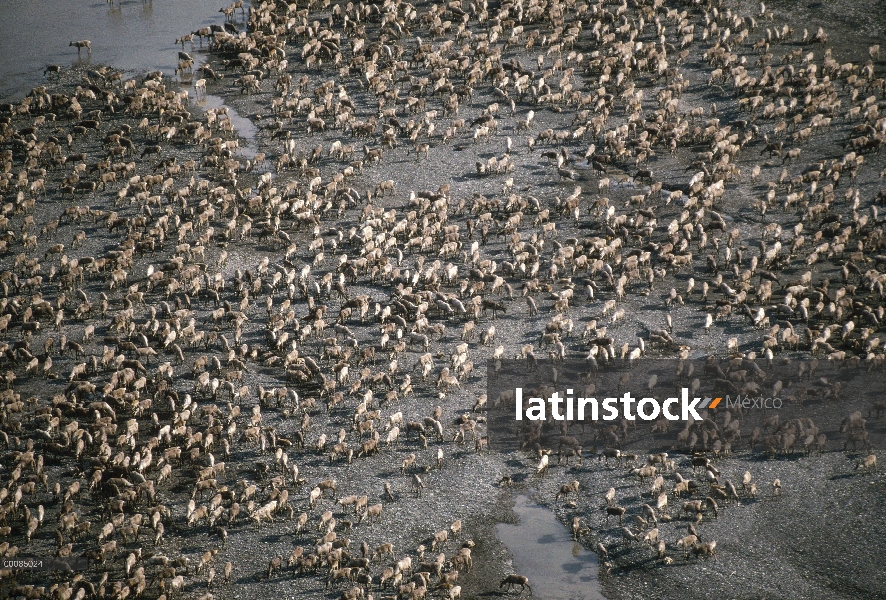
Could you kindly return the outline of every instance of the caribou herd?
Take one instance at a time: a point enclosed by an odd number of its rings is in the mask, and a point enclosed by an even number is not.
[[[688,357],[696,349],[731,360],[808,356],[870,373],[883,372],[886,255],[881,216],[886,83],[877,45],[851,63],[831,49],[826,31],[795,30],[765,9],[744,15],[720,3],[670,0],[535,0],[423,2],[236,2],[221,9],[226,21],[181,36],[176,81],[158,72],[128,78],[110,67],[47,68],[47,81],[22,99],[0,105],[0,364],[0,447],[0,557],[47,552],[61,559],[86,559],[88,568],[50,580],[15,569],[0,569],[0,593],[22,598],[208,598],[242,580],[294,580],[319,598],[458,598],[464,593],[532,594],[529,578],[484,560],[480,513],[445,520],[426,508],[462,483],[476,489],[514,483],[487,437],[483,377],[487,361],[579,358],[595,365],[650,356]],[[722,548],[696,530],[734,501],[782,494],[782,481],[734,483],[720,473],[731,451],[773,456],[830,451],[853,453],[856,477],[876,473],[875,443],[886,409],[881,402],[846,416],[838,432],[802,418],[742,432],[742,413],[659,433],[669,452],[634,456],[622,449],[627,422],[599,431],[601,462],[564,435],[558,449],[527,445],[521,457],[526,473],[560,477],[563,469],[604,470],[612,459],[650,495],[630,510],[613,487],[602,508],[574,509],[573,534],[599,552],[606,573],[619,563],[594,532],[615,518],[625,544],[645,545],[662,564],[714,558]],[[182,83],[193,81],[198,102],[209,90],[257,113],[259,152],[243,152],[228,108],[202,109]],[[286,536],[288,551],[233,553],[232,540],[253,540],[269,530]],[[588,507],[587,492],[575,481],[563,484],[553,501]],[[666,540],[665,523],[683,519],[687,535]],[[838,394],[826,380],[808,402]],[[488,469],[465,476],[468,463]],[[91,52],[89,40],[70,45]]]

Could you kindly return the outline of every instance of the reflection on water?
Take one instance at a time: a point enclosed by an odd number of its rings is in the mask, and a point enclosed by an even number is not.
[[[598,563],[596,555],[572,539],[568,531],[549,509],[534,503],[525,496],[518,496],[513,511],[521,518],[518,525],[500,524],[496,526],[497,537],[505,544],[513,558],[515,572],[528,578],[533,591],[532,597],[538,600],[604,600],[598,577]]]

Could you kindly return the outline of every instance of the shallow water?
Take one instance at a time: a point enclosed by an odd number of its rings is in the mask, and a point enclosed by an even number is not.
[[[117,0],[112,5],[102,0],[68,1],[48,0],[3,0],[0,5],[0,99],[7,101],[17,99],[42,82],[44,69],[49,64],[69,66],[80,62],[109,65],[124,71],[124,77],[154,70],[162,70],[169,75],[173,74],[181,46],[174,44],[177,38],[210,24],[223,24],[225,19],[219,8],[229,3],[218,0],[149,0]],[[77,50],[69,45],[72,40],[89,39],[93,48],[90,56],[84,49],[78,58]],[[199,41],[192,52],[190,44],[185,44],[185,51],[194,55],[200,52]],[[243,19],[238,10],[236,19],[241,29]]]
[[[231,122],[237,135],[241,138],[241,144],[238,154],[249,158],[254,158],[257,153],[256,136],[258,130],[255,124],[247,118],[242,116],[232,107],[225,104],[223,98],[210,94],[201,94],[199,98],[194,101],[195,104],[203,109],[219,108],[226,105],[228,118]],[[194,97],[194,91],[191,87],[190,92],[191,96]]]
[[[572,539],[566,527],[557,519],[552,511],[533,502],[525,496],[518,496],[513,511],[521,518],[518,525],[500,524],[496,526],[497,537],[505,544],[513,558],[513,565],[515,572],[528,578],[533,591],[532,597],[538,600],[604,600],[598,576],[598,563],[597,556]]]

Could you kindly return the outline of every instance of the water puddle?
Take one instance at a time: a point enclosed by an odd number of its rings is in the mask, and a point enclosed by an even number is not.
[[[638,185],[632,177],[628,177],[617,181],[612,181],[610,185],[610,189],[637,189]]]
[[[528,578],[533,591],[532,597],[538,600],[604,600],[598,576],[598,563],[597,556],[573,540],[567,528],[557,519],[552,511],[533,502],[525,496],[518,496],[513,511],[520,517],[519,525],[497,524],[496,529],[497,537],[505,544],[513,558],[513,565],[515,572]]]
[[[224,99],[218,96],[201,93],[198,99],[195,100],[195,104],[205,110],[208,109],[224,107],[227,108],[227,118],[230,120],[236,134],[241,140],[241,146],[238,152],[239,154],[248,158],[254,158],[258,151],[257,146],[256,137],[258,130],[255,124],[249,119],[240,115],[234,108],[224,103]],[[193,88],[191,88],[189,93],[194,94]]]

